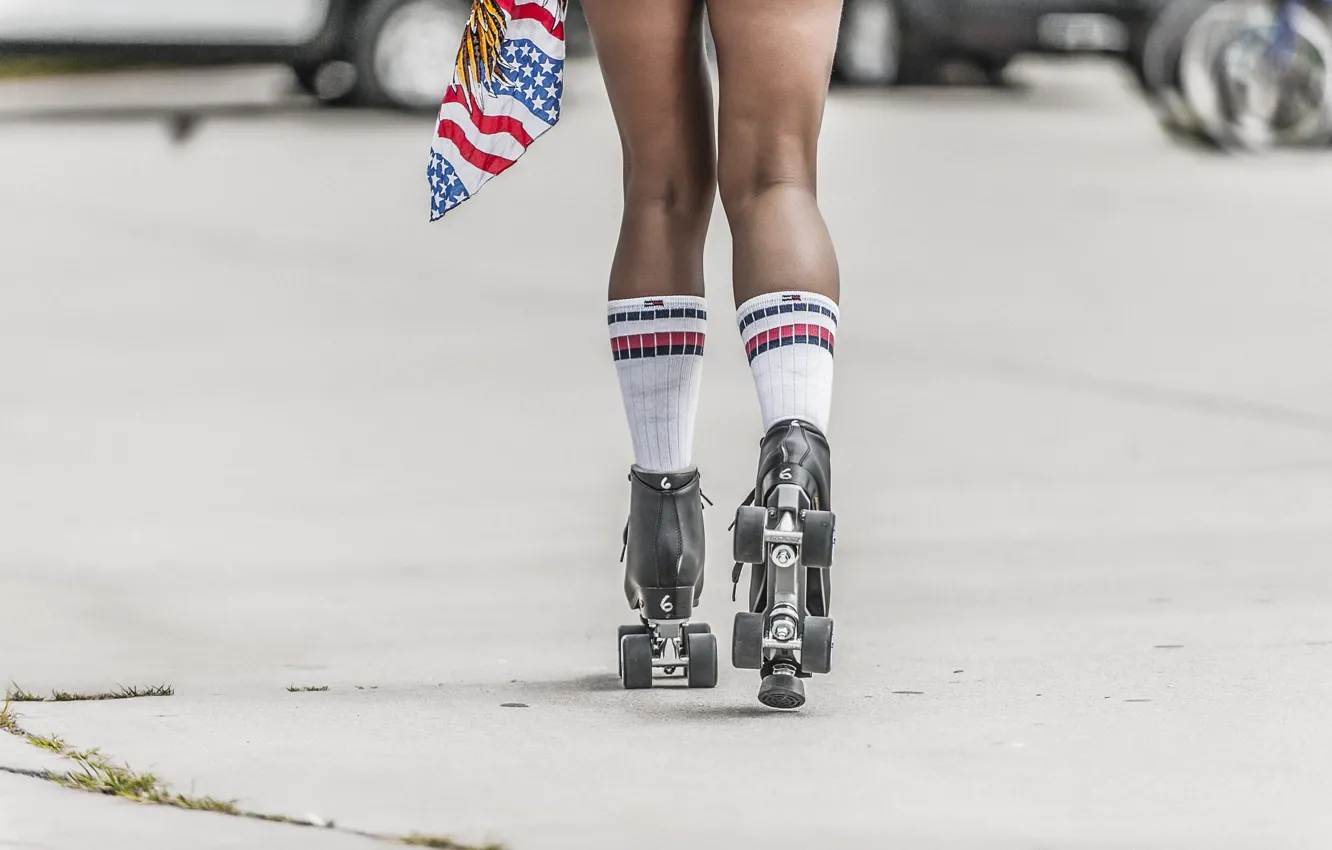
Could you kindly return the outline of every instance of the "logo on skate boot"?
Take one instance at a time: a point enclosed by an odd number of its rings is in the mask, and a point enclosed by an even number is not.
[[[778,477],[782,480],[790,480],[793,478],[793,474],[792,470],[788,467],[781,469]]]
[[[668,614],[673,611],[674,607],[670,594],[663,596],[662,600],[659,605],[661,611]]]
[[[668,477],[663,477],[660,485],[662,489],[667,490],[671,489],[671,484]]]
[[[664,300],[660,299],[648,299],[644,301],[643,307],[664,307],[665,305]]]

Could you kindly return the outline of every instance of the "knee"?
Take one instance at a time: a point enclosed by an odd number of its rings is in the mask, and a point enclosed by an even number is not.
[[[719,161],[718,180],[721,200],[728,214],[740,212],[770,192],[779,191],[813,195],[815,187],[814,155],[801,139],[769,139],[760,145],[722,152]]]
[[[711,214],[717,191],[715,172],[712,168],[691,167],[671,170],[636,168],[627,168],[625,175],[625,215],[646,215],[665,219],[672,224],[683,226],[701,225],[705,230]]]

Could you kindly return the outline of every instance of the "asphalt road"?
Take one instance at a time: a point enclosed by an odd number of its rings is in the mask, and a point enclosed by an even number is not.
[[[820,188],[841,257],[845,296],[832,431],[839,517],[836,672],[810,683],[810,703],[794,715],[757,705],[757,675],[725,666],[717,690],[624,692],[615,678],[615,626],[627,621],[618,562],[630,453],[600,311],[618,217],[617,137],[593,66],[571,67],[566,117],[520,166],[439,225],[428,225],[424,178],[429,120],[293,107],[274,99],[281,80],[264,73],[6,84],[0,98],[0,677],[34,693],[170,683],[171,698],[16,705],[22,726],[152,772],[178,791],[229,799],[252,811],[331,820],[348,829],[501,841],[514,850],[629,848],[1325,848],[1329,844],[1332,552],[1332,160],[1323,157],[1217,158],[1168,144],[1124,78],[1103,65],[1023,65],[1019,91],[838,92],[828,111]],[[0,770],[0,847],[35,848],[373,847],[356,835],[115,801]],[[696,451],[709,497],[710,579],[701,610],[729,654],[728,522],[751,480],[759,414],[729,311],[727,238],[719,213],[708,260],[714,316]],[[172,145],[159,108],[203,101],[215,113],[186,145]],[[24,770],[34,748],[0,735],[0,767]]]

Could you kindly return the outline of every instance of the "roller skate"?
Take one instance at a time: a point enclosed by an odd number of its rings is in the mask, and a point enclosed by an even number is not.
[[[830,450],[825,436],[815,427],[797,419],[775,424],[762,439],[756,489],[738,510],[733,527],[735,566],[732,578],[737,589],[744,565],[752,565],[749,610],[735,615],[732,658],[735,668],[760,670],[763,680],[757,697],[762,704],[779,709],[798,709],[805,701],[803,679],[830,672],[833,646],[833,620],[827,615],[830,596],[829,575],[835,543],[835,519],[830,510]]]
[[[637,610],[642,623],[619,628],[619,672],[625,689],[650,688],[657,670],[668,676],[682,670],[689,688],[715,688],[718,675],[716,638],[707,624],[689,622],[702,590],[704,566],[704,520],[699,474],[695,468],[673,474],[651,473],[635,466],[630,471],[631,495],[629,518],[624,534],[625,592],[631,608]]]

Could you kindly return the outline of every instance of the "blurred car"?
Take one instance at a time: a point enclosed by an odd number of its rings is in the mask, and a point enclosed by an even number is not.
[[[471,6],[469,0],[0,0],[0,55],[84,57],[110,63],[192,65],[279,63],[291,66],[302,88],[324,99],[418,110],[435,110],[451,77],[454,52]]]
[[[1256,151],[1289,146],[1326,146],[1332,138],[1332,3],[1295,0],[1175,0],[1158,19],[1147,40],[1141,82],[1164,127],[1172,134],[1211,144],[1223,149]]]
[[[992,82],[1000,82],[1005,65],[1020,54],[1097,54],[1121,56],[1132,64],[1140,54],[1152,21],[1168,0],[844,0],[842,30],[834,65],[834,78],[851,84],[886,85],[927,81],[939,63],[956,58],[974,63]]]

